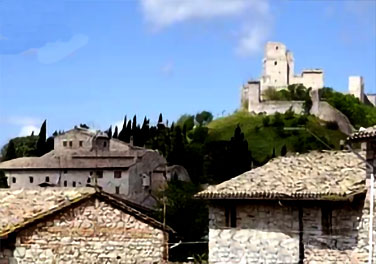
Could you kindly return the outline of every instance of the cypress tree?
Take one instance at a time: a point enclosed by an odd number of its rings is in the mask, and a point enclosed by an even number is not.
[[[110,140],[112,137],[112,126],[110,126],[108,130],[106,132]]]
[[[40,129],[39,137],[36,146],[36,154],[37,156],[41,156],[46,153],[46,120],[45,120],[42,125]]]
[[[124,135],[124,140],[122,141],[129,143],[130,141],[132,130],[132,124],[131,120],[129,120],[126,127]]]
[[[127,116],[125,115],[122,129],[119,134],[118,137],[119,140],[124,141],[125,141],[126,135],[125,137],[126,133],[127,121]]]
[[[3,158],[3,161],[14,159],[17,157],[15,147],[13,140],[10,140],[8,144],[6,152]]]
[[[282,145],[284,146],[281,148],[281,156],[286,156],[287,153],[287,149],[286,145]]]
[[[117,139],[118,137],[118,128],[119,127],[115,126],[114,135],[113,133],[113,138]]]

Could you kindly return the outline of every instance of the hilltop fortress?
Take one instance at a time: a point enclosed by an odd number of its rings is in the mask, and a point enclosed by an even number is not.
[[[295,75],[294,70],[294,60],[293,53],[287,49],[283,43],[277,42],[267,42],[265,49],[265,56],[263,60],[263,72],[260,79],[250,81],[242,87],[241,98],[241,105],[243,106],[248,105],[248,110],[258,113],[258,107],[255,107],[254,103],[259,95],[259,102],[262,102],[264,92],[270,88],[277,90],[285,89],[288,86],[294,84],[301,84],[308,88],[310,88],[314,91],[324,87],[324,71],[321,69],[304,69],[300,75]],[[376,105],[376,95],[372,94],[366,95],[364,92],[364,84],[362,76],[349,76],[348,89],[349,93],[358,98],[362,102],[367,102]],[[258,92],[256,91],[256,87],[258,87]]]
[[[338,110],[330,105],[326,102],[320,101],[319,94],[319,89],[324,87],[324,71],[321,69],[304,69],[300,75],[294,75],[294,60],[293,53],[287,49],[283,43],[277,42],[267,42],[265,49],[265,56],[263,60],[263,72],[260,80],[251,80],[241,87],[241,107],[256,114],[260,113],[273,114],[277,112],[282,113],[286,112],[288,109],[292,109],[295,113],[304,113],[304,101],[278,101],[266,100],[264,93],[269,89],[279,90],[284,89],[293,84],[302,84],[307,88],[311,88],[312,107],[310,113],[325,121],[336,121],[341,131],[346,134],[350,134],[353,130],[353,128],[347,117]],[[361,102],[376,105],[376,95],[366,95],[364,92],[364,84],[362,76],[349,76],[349,93],[358,98]]]

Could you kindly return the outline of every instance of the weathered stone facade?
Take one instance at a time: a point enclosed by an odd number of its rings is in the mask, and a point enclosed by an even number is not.
[[[222,263],[298,263],[300,259],[304,259],[304,263],[365,263],[367,259],[367,246],[361,236],[367,237],[367,218],[364,214],[363,198],[358,198],[351,203],[337,202],[328,203],[326,202],[320,203],[309,201],[294,202],[288,201],[226,201],[227,205],[222,202],[213,202],[209,212],[209,263]],[[236,205],[236,227],[231,228],[226,225],[226,207]],[[301,211],[300,216],[299,207]]]
[[[48,263],[164,263],[167,259],[167,248],[168,234],[138,218],[119,209],[97,198],[92,198],[69,208],[65,209],[23,229],[17,233],[9,236],[7,240],[0,240],[0,263],[17,263],[21,264]]]

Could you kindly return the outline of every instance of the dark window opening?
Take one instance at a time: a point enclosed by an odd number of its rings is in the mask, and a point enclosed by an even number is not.
[[[103,147],[107,147],[107,143],[106,140],[103,144]]]
[[[67,181],[64,181],[64,187],[67,187]]]
[[[67,170],[64,170],[63,173],[66,174],[67,172]]]
[[[103,171],[96,171],[96,174],[97,178],[103,178]]]
[[[174,182],[175,181],[179,180],[178,179],[178,175],[175,171],[173,177]]]
[[[90,175],[93,175],[93,171],[90,171]]]
[[[12,179],[12,183],[16,183],[16,178],[14,176]]]
[[[67,142],[65,141],[63,141],[63,146],[66,147],[67,147]]]
[[[49,182],[50,180],[49,176],[48,175],[45,179],[45,182]]]
[[[332,233],[332,209],[329,207],[322,207],[322,231],[324,234],[331,235]]]
[[[72,183],[72,187],[76,187],[76,182],[74,180]]]
[[[274,65],[277,65],[277,61],[276,62],[275,60]]]
[[[83,145],[83,141],[79,141],[79,146],[82,147]]]
[[[121,178],[121,171],[114,171],[114,178]]]
[[[120,188],[121,187],[117,186],[115,188],[115,193],[118,194],[120,193]]]
[[[227,206],[225,209],[225,215],[226,227],[230,227],[235,228],[237,226],[236,219],[236,206],[232,205],[233,206]]]
[[[280,47],[276,46],[276,50],[278,50],[278,48]]]
[[[71,141],[69,141],[69,147],[72,147],[73,146],[73,142]]]
[[[87,183],[91,183],[91,179],[90,176],[87,180]]]
[[[29,179],[30,183],[33,183],[33,179],[34,180],[32,176],[30,176]]]

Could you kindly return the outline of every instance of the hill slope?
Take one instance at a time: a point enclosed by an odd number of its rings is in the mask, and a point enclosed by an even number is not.
[[[277,156],[281,153],[282,146],[286,145],[288,152],[305,152],[315,149],[328,149],[327,145],[334,149],[338,149],[340,140],[347,137],[339,131],[335,124],[331,123],[326,123],[313,116],[305,116],[295,115],[291,113],[268,116],[264,115],[253,115],[247,112],[240,111],[229,116],[217,119],[208,124],[209,132],[209,141],[228,140],[233,136],[235,127],[239,124],[248,142],[248,146],[252,153],[252,155],[259,163],[263,163],[267,158],[273,155],[274,148]],[[301,130],[293,131],[286,131],[283,127],[301,127]],[[323,143],[314,137],[310,132],[319,137]]]

